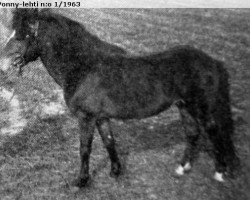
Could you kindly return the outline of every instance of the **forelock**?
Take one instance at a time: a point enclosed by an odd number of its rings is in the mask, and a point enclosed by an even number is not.
[[[13,12],[12,24],[12,28],[14,29],[21,28],[19,27],[29,23],[35,23],[35,22],[38,18],[38,9],[15,9]]]

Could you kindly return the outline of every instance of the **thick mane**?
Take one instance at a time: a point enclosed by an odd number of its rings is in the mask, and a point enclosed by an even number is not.
[[[94,48],[94,50],[99,51],[103,53],[109,53],[114,54],[112,53],[119,54],[126,54],[125,50],[115,45],[106,42],[100,39],[95,35],[90,33],[84,26],[84,25],[69,18],[60,14],[55,13],[49,9],[42,9],[39,13],[39,19],[41,20],[45,20],[48,22],[53,22],[59,25],[62,30],[60,30],[71,38],[76,37],[76,39],[82,41],[86,47],[90,47],[90,46]]]
[[[39,13],[39,18],[37,19],[42,20],[44,20],[48,22],[53,22],[59,25],[63,30],[63,31],[67,32],[70,31],[69,28],[69,22],[72,21],[72,20],[59,14],[53,12],[49,9],[42,9]],[[79,24],[78,22],[78,26],[82,26]]]

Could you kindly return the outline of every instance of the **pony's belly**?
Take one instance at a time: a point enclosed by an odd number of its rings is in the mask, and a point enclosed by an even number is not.
[[[151,100],[151,101],[144,104],[141,104],[124,100],[123,104],[118,104],[113,101],[109,98],[106,97],[106,101],[104,101],[109,103],[104,103],[104,107],[102,109],[103,113],[111,118],[126,119],[130,119],[134,118],[139,119],[149,117],[157,114],[167,109],[172,105],[174,99],[166,97],[162,95],[156,95],[154,100]]]
[[[162,89],[162,85],[160,83],[151,88],[151,92],[146,91],[142,92],[134,92],[126,93],[126,88],[120,88],[125,89],[116,94],[117,91],[112,88],[103,88],[100,84],[100,77],[96,74],[89,74],[86,78],[78,88],[74,95],[71,99],[69,107],[71,107],[73,112],[75,112],[80,109],[83,112],[90,113],[96,116],[96,118],[107,118],[130,119],[135,118],[139,119],[155,115],[171,106],[174,101],[174,95],[170,92],[167,96]]]
[[[113,116],[114,118],[125,119],[140,119],[148,117],[159,114],[161,112],[167,109],[171,106],[171,103],[168,102],[163,104],[153,106],[149,106],[145,108],[140,108],[132,110],[127,110],[129,109],[123,108],[119,109],[116,115],[117,116]]]

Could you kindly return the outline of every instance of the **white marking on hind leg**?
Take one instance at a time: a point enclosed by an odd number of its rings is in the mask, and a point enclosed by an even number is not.
[[[214,177],[215,180],[221,182],[225,182],[225,180],[223,178],[223,173],[215,172]]]
[[[190,162],[187,162],[184,166],[184,171],[188,171],[191,170],[191,166]]]
[[[175,171],[178,175],[185,175],[183,174],[191,169],[191,165],[190,162],[187,162],[184,166],[184,167],[181,165],[179,165]]]
[[[181,166],[183,165],[179,165],[176,170],[175,169],[176,174],[180,175],[184,175],[184,168]]]

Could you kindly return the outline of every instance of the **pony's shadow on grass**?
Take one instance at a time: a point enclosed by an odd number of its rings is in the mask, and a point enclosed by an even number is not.
[[[159,151],[163,149],[171,149],[174,145],[179,144],[185,140],[184,134],[181,122],[177,120],[165,125],[158,123],[151,125],[146,124],[142,122],[136,122],[132,121],[128,122],[125,126],[121,125],[114,125],[113,127],[117,141],[117,145],[119,145],[121,150],[125,151],[128,150],[131,152],[136,151],[134,152],[139,152],[151,150]]]
[[[17,155],[29,155],[41,151],[48,151],[53,148],[56,144],[65,143],[67,140],[67,136],[64,135],[62,130],[63,126],[61,125],[68,119],[63,115],[58,115],[60,116],[55,116],[42,119],[38,118],[33,122],[28,124],[21,132],[15,135],[8,136],[4,136],[4,141],[1,146],[0,149],[1,154],[5,156],[9,156],[13,157]]]
[[[185,137],[182,125],[180,120],[176,120],[168,122],[164,124],[158,118],[154,123],[150,123],[143,121],[138,121],[134,120],[125,122],[121,124],[114,122],[112,125],[113,132],[116,140],[118,153],[122,163],[122,172],[125,174],[129,174],[128,163],[129,157],[132,156],[132,157],[136,154],[138,155],[142,153],[143,155],[148,154],[146,155],[158,154],[159,151],[159,156],[163,152],[169,152],[175,149],[175,146],[185,143]]]
[[[118,153],[122,161],[123,171],[127,171],[128,161],[130,158],[130,156],[139,155],[143,156],[148,155],[144,158],[148,158],[152,155],[161,155],[168,154],[172,156],[171,163],[174,159],[177,163],[181,159],[186,145],[186,140],[183,126],[181,120],[173,117],[167,113],[153,118],[149,118],[144,120],[130,120],[123,123],[120,123],[116,121],[112,122],[112,127],[113,131],[116,141]],[[212,147],[208,140],[206,134],[201,134],[198,147],[199,151],[203,152],[208,153],[209,156],[212,156]],[[171,153],[176,152],[173,154]]]
[[[122,174],[130,174],[125,171],[129,171],[128,166],[129,166],[128,161],[130,155],[144,153],[151,155],[151,151],[157,153],[158,151],[162,154],[162,151],[167,152],[173,150],[175,145],[185,143],[185,138],[182,125],[180,120],[176,117],[176,113],[173,113],[169,112],[164,112],[157,116],[145,119],[139,120],[132,120],[122,121],[112,120],[111,126],[114,137],[116,141],[116,147],[122,166]],[[102,159],[97,161],[94,168],[92,172],[92,178],[93,178],[102,172],[104,168],[106,168],[109,166],[110,160],[107,154]],[[98,155],[103,153],[107,149],[100,148],[100,142],[94,144],[93,149],[92,147],[93,152],[97,152]]]

